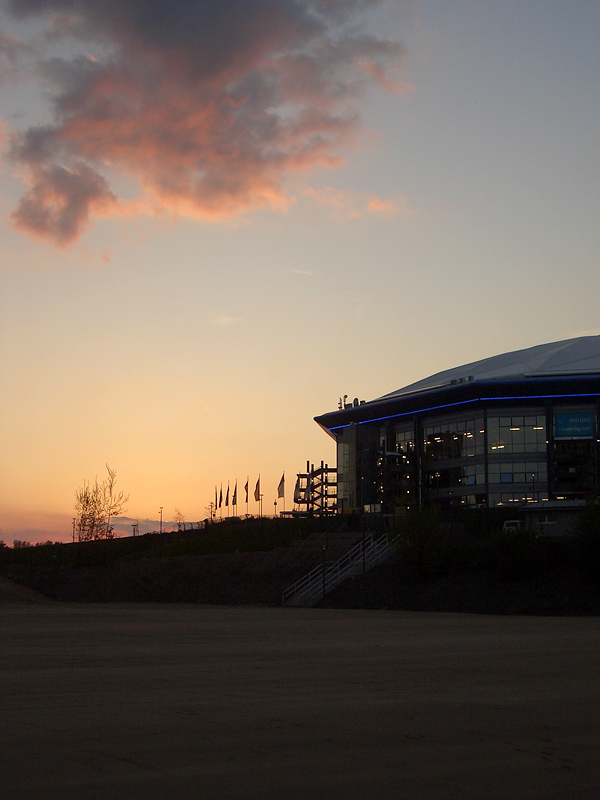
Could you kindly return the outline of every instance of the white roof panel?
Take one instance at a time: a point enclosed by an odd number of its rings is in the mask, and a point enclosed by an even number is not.
[[[586,336],[537,346],[495,356],[440,372],[430,377],[378,398],[382,400],[450,385],[456,383],[489,380],[514,379],[532,377],[553,376],[600,373],[600,336]]]

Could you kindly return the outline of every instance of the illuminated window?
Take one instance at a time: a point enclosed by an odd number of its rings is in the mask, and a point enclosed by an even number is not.
[[[546,433],[545,414],[528,415],[492,416],[488,417],[488,453],[495,453],[503,450],[503,454],[518,453],[543,452],[546,446]]]

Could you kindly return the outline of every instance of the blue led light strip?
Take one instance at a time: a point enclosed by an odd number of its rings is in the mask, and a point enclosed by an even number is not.
[[[331,431],[338,430],[348,427],[352,424],[362,425],[381,421],[430,412],[453,407],[481,402],[489,402],[511,400],[520,400],[524,401],[531,400],[587,398],[599,398],[600,394],[594,393],[587,393],[583,394],[541,395],[524,396],[482,397],[446,404],[420,409],[416,411],[404,412],[347,424],[329,427]]]

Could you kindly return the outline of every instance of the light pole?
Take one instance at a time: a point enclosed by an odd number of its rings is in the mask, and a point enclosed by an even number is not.
[[[160,526],[159,531],[162,535],[162,523],[163,507],[160,507]]]

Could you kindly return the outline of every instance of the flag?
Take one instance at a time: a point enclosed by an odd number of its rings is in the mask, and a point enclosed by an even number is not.
[[[237,479],[236,481],[232,499],[232,506],[236,507],[237,505]]]
[[[254,493],[254,497],[255,501],[259,501],[260,499],[260,475],[257,481]]]
[[[284,497],[285,489],[285,482],[284,473],[283,473],[277,489],[277,497],[280,498]]]
[[[222,504],[223,496],[222,489],[222,485],[221,487],[219,497],[219,508],[221,508]]]
[[[228,484],[225,501],[225,505],[226,507],[229,506],[229,484]]]
[[[248,501],[249,484],[247,479],[244,489],[245,487],[245,501],[247,505]]]

